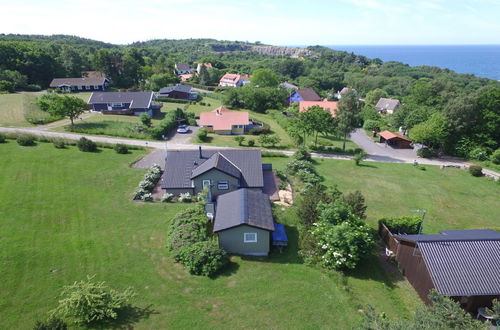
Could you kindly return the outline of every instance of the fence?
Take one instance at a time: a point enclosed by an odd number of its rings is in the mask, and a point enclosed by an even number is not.
[[[378,233],[384,243],[385,243],[386,247],[394,253],[396,254],[399,243],[394,237],[393,235],[387,227],[381,222],[380,224],[379,222],[379,228]]]

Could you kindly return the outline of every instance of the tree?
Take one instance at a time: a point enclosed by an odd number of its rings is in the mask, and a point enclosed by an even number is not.
[[[238,144],[240,147],[245,139],[245,137],[240,135],[236,136],[235,135],[234,139]]]
[[[179,78],[175,76],[171,73],[158,73],[152,75],[148,78],[148,82],[146,84],[146,89],[157,91],[164,87],[171,85],[172,85],[179,82]]]
[[[198,77],[199,83],[202,85],[207,85],[210,81],[210,75],[206,66],[202,63]]]
[[[152,123],[152,119],[150,115],[146,113],[142,113],[139,118],[143,125],[145,125],[147,127],[151,127]]]
[[[367,157],[368,156],[366,152],[362,151],[360,151],[360,152],[355,155],[354,154],[353,160],[354,160],[356,165],[359,166],[361,161]]]
[[[354,91],[350,90],[343,96],[339,102],[338,110],[337,114],[338,124],[338,130],[340,134],[344,137],[343,146],[343,151],[345,151],[345,146],[348,134],[352,132],[359,124],[360,108],[360,104],[356,94]]]
[[[477,106],[477,97],[469,95],[464,95],[450,100],[444,107],[443,112],[450,127],[457,136],[468,135],[472,133],[472,130],[476,129],[477,122],[480,118],[480,113]]]
[[[54,116],[61,116],[69,118],[73,127],[74,123],[74,119],[78,118],[82,114],[87,110],[87,106],[86,102],[81,99],[77,97],[65,95],[61,96],[56,94],[47,94],[40,97],[37,101],[37,103],[43,111],[47,111]]]
[[[361,219],[366,219],[366,214],[365,214],[367,207],[364,196],[362,194],[359,190],[356,190],[356,191],[343,195],[343,201],[350,207],[353,214]]]
[[[422,123],[415,126],[410,132],[409,136],[413,141],[421,143],[428,146],[436,148],[443,145],[445,139],[448,135],[447,128],[447,124],[444,117],[442,113],[435,113],[426,121]]]
[[[56,308],[49,313],[54,317],[70,318],[74,323],[81,324],[89,324],[105,320],[117,319],[121,310],[128,306],[131,298],[135,295],[134,291],[130,288],[120,292],[110,288],[103,282],[94,282],[94,276],[87,276],[87,280],[83,280],[64,287],[61,294],[62,298]]]
[[[375,88],[377,89],[372,90],[366,94],[365,103],[368,105],[374,105],[378,102],[380,98],[386,98],[389,96],[387,92],[384,90],[379,88]]]
[[[251,78],[250,79],[251,83],[255,86],[262,87],[277,87],[279,83],[279,79],[277,74],[273,71],[269,69],[267,69],[261,68],[254,71]]]
[[[495,142],[495,145],[492,145],[493,148],[498,148],[500,145],[500,87],[490,89],[483,93],[479,95],[477,102],[478,108],[481,114],[479,126],[486,139],[490,139],[490,140]]]

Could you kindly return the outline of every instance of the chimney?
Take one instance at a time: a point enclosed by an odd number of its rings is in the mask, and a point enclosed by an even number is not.
[[[199,146],[199,158],[202,159],[203,158],[202,153],[202,148],[203,147]]]

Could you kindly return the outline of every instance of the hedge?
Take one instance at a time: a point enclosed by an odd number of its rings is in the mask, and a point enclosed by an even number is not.
[[[418,234],[421,226],[421,221],[419,217],[415,216],[404,216],[400,217],[384,217],[378,220],[378,224],[383,223],[392,233],[396,234],[400,233],[409,234]]]

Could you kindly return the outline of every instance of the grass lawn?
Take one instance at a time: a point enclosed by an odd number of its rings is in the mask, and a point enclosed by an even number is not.
[[[31,126],[30,122],[27,122],[24,116],[23,101],[23,93],[15,93],[11,94],[0,94],[0,126]]]
[[[440,230],[447,229],[461,229],[484,228],[500,230],[500,224],[497,217],[500,212],[500,182],[495,182],[486,178],[477,178],[470,175],[468,171],[452,168],[441,169],[437,166],[424,166],[427,171],[423,171],[410,164],[398,164],[367,162],[362,162],[364,166],[355,166],[354,161],[338,160],[316,159],[318,172],[325,177],[325,185],[337,184],[340,190],[347,192],[358,189],[362,192],[366,199],[368,207],[367,214],[370,222],[375,228],[377,219],[384,216],[396,216],[416,214],[410,210],[423,209],[427,211],[424,224],[424,233],[436,233]],[[290,159],[284,158],[269,158],[275,167],[284,169]]]
[[[12,141],[0,145],[2,156],[0,160],[0,262],[2,266],[2,279],[0,283],[0,329],[30,329],[37,319],[45,318],[46,312],[55,307],[62,286],[84,278],[88,274],[96,274],[96,280],[104,280],[117,290],[133,286],[138,294],[133,303],[140,308],[150,307],[151,314],[140,319],[132,326],[137,329],[192,328],[234,329],[239,328],[351,328],[359,324],[361,317],[357,310],[371,304],[391,316],[409,316],[420,301],[406,282],[387,277],[376,258],[369,258],[356,273],[347,276],[336,273],[328,273],[303,265],[296,255],[297,241],[296,218],[292,210],[277,209],[278,219],[289,226],[290,247],[282,254],[275,253],[268,258],[250,258],[234,257],[227,271],[214,279],[192,276],[168,257],[165,250],[165,234],[170,218],[187,205],[133,202],[129,198],[145,171],[128,167],[143,151],[135,151],[125,156],[106,149],[98,153],[83,153],[73,148],[60,150],[42,142],[33,147],[21,147]]]

